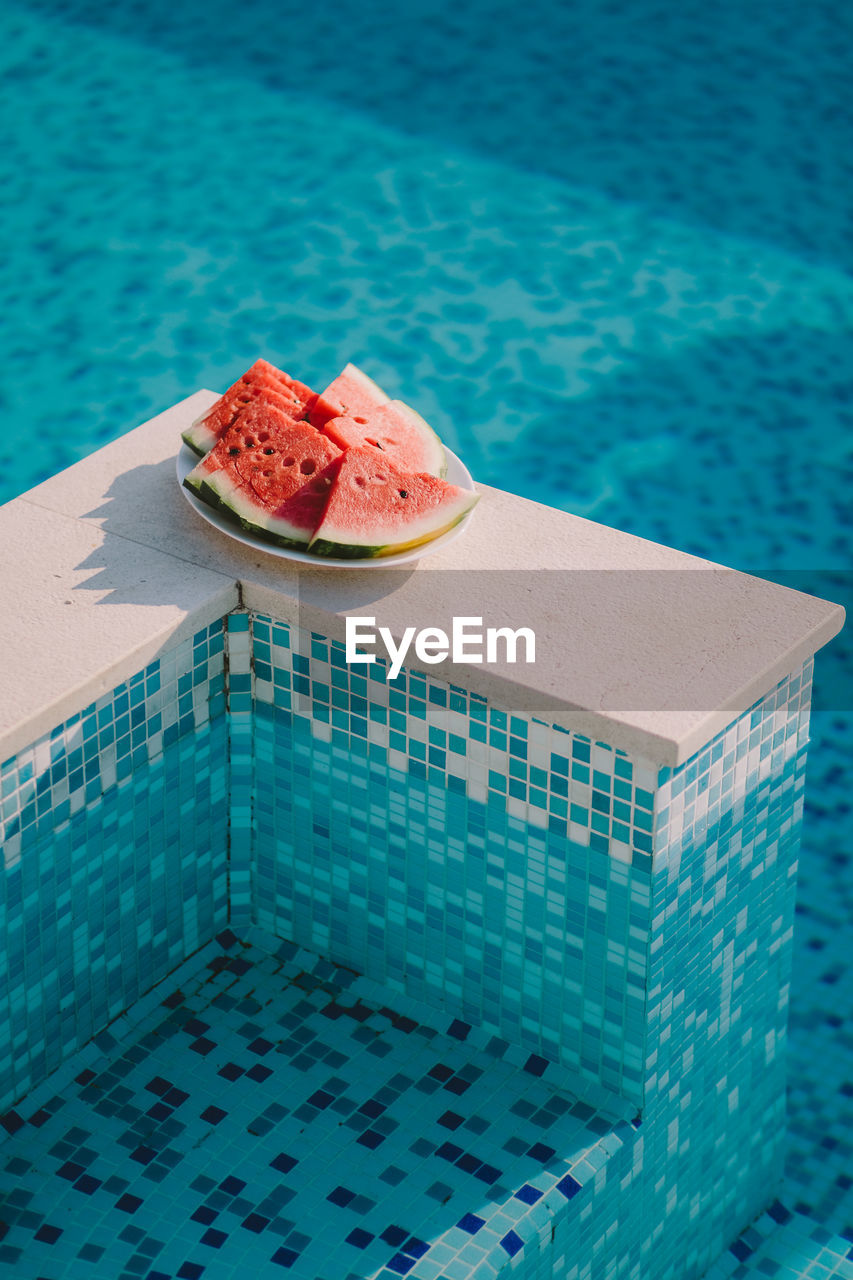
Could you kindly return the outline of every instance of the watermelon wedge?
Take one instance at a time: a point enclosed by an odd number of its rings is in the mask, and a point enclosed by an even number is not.
[[[322,428],[332,418],[343,415],[357,419],[366,418],[371,412],[389,401],[389,396],[358,367],[349,362],[339,376],[319,395],[309,411],[309,419],[313,425]]]
[[[188,474],[183,483],[203,501],[216,508],[248,532],[284,547],[304,549],[321,519],[342,455],[338,446],[305,421],[295,421],[274,404],[255,401],[243,409],[204,458]]]
[[[383,453],[390,462],[406,470],[444,476],[447,468],[447,458],[439,437],[419,414],[401,401],[388,401],[377,408],[356,417],[348,415],[334,418],[325,424],[323,431],[343,449],[369,446]]]
[[[317,394],[265,360],[259,359],[203,414],[182,434],[182,438],[193,451],[202,456],[212,449],[219,438],[244,408],[253,403],[263,402],[272,404],[294,420],[306,418],[317,399]]]
[[[478,500],[479,494],[448,483],[434,476],[406,471],[389,462],[375,447],[349,447],[341,458],[324,513],[309,546],[310,551],[319,556],[353,559],[391,555],[432,540],[458,523]]]

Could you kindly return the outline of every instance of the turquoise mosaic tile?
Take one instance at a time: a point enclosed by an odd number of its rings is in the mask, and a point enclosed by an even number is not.
[[[256,900],[263,924],[353,965],[378,979],[494,1027],[638,1102],[643,1099],[648,948],[653,940],[652,848],[657,841],[655,869],[677,867],[677,854],[711,816],[729,814],[762,768],[768,777],[806,734],[808,672],[787,683],[672,776],[641,762],[556,727],[523,719],[426,677],[405,675],[388,685],[378,664],[368,679],[347,669],[341,648],[316,636],[300,638],[264,619],[256,619],[256,771],[264,806],[256,826]],[[541,809],[532,782],[542,782],[548,805]],[[465,744],[466,754],[445,750],[451,737]],[[523,771],[526,789],[513,794],[513,783]],[[477,741],[478,725],[496,745]],[[723,839],[720,858],[729,858],[729,844]]]
[[[785,1184],[781,1198],[788,1207],[853,1242],[853,1018],[853,948],[850,941],[853,912],[853,845],[843,834],[850,824],[850,780],[838,760],[853,760],[853,716],[813,711],[810,729],[812,739],[805,796],[804,841],[798,876],[787,1059],[788,1079],[788,1135]]]
[[[349,671],[341,647],[240,609],[0,770],[6,857],[11,1099],[28,1096],[5,1113],[0,1260],[24,1277],[228,1277],[290,1273],[302,1280],[354,1280],[410,1274],[420,1280],[464,1280],[513,1273],[528,1280],[699,1276],[727,1246],[737,1267],[782,1267],[785,1240],[753,1248],[748,1222],[770,1199],[784,1162],[784,1066],[797,851],[802,810],[811,667],[796,673],[677,771],[668,771],[411,672],[388,684],[381,669]],[[167,993],[142,994],[200,945]],[[791,1246],[788,1209],[776,1205],[770,1216]],[[537,1173],[526,1160],[548,1153]]]
[[[192,638],[180,644],[9,760],[0,765],[0,826],[7,865],[15,860],[28,845],[98,799],[109,788],[130,778],[134,770],[156,758],[183,735],[200,729],[225,711],[224,633],[223,620],[218,620]]]
[[[795,886],[806,757],[806,731],[799,676],[779,688],[682,771],[659,789],[649,979],[646,1100],[647,1166],[663,1170],[658,1188],[648,1194],[650,1220],[666,1220],[669,1235],[686,1242],[684,1261],[701,1273],[730,1241],[733,1230],[747,1225],[782,1181],[785,1147],[785,1057]],[[727,784],[730,750],[738,740],[749,745],[743,767],[755,773],[747,787]]]
[[[497,1273],[558,1225],[577,1258],[602,1237],[601,1221],[590,1226],[589,1209],[612,1202],[629,1166],[637,1128],[624,1120],[606,1117],[562,1091],[548,1066],[455,1019],[435,1026],[412,1000],[387,1001],[379,985],[257,930],[248,945],[227,931],[159,988],[134,1021],[101,1037],[75,1062],[75,1077],[35,1092],[1,1151],[0,1215],[6,1224],[0,1260],[14,1274],[47,1274],[60,1279],[197,1277],[214,1280],[241,1275],[425,1280]]]
[[[707,1273],[706,1280],[757,1280],[760,1276],[773,1280],[802,1280],[806,1277],[823,1280],[853,1280],[853,1250],[850,1239],[836,1235],[803,1215],[793,1213],[777,1200],[773,1205],[734,1242],[713,1265]]]
[[[255,770],[259,805],[255,825],[255,917],[262,926],[358,969],[377,981],[477,1023],[577,1072],[577,1091],[599,1100],[603,1089],[642,1101],[642,1054],[645,1031],[645,948],[650,926],[652,804],[657,771],[599,743],[504,711],[471,694],[409,672],[388,684],[381,666],[369,679],[346,668],[342,646],[254,619],[255,688]]]
[[[252,919],[251,871],[252,831],[254,796],[254,767],[251,658],[249,616],[247,612],[240,610],[229,615],[226,620],[228,644],[227,653],[228,669],[227,696],[229,731],[230,783],[228,825],[228,859],[230,920],[233,928],[240,930],[248,927]]]
[[[0,1105],[7,1107],[130,1005],[226,921],[228,909],[226,847],[228,760],[224,686],[224,632],[219,621],[168,653],[2,766],[4,871],[0,885]]]

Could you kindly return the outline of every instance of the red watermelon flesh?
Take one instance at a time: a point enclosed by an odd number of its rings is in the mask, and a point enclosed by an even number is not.
[[[274,405],[254,403],[242,411],[203,460],[188,475],[184,483],[209,505],[216,506],[248,531],[282,546],[305,547],[321,517],[341,458],[341,450],[308,423],[291,419]]]
[[[412,473],[397,467],[373,447],[350,447],[342,456],[323,516],[308,549],[317,555],[341,558],[373,557],[393,554],[431,540],[458,523],[477,502],[479,494],[448,483],[432,475]]]
[[[346,450],[352,447],[364,447],[368,443],[365,439],[364,432],[367,428],[348,416],[343,415],[332,418],[324,426],[321,431],[342,449]]]
[[[407,470],[441,476],[446,473],[447,463],[446,454],[439,438],[420,415],[400,401],[388,401],[365,415],[336,417],[325,424],[323,431],[342,448],[371,447],[384,454],[388,461]]]
[[[263,359],[259,359],[203,414],[183,434],[183,439],[194,451],[202,455],[212,448],[221,434],[229,427],[241,410],[253,402],[264,401],[274,405],[295,420],[306,418],[317,399],[316,393]]]
[[[332,418],[343,415],[351,417],[360,423],[362,418],[366,421],[370,413],[389,400],[388,395],[355,365],[348,363],[342,372],[317,398],[309,413],[310,422],[321,428]]]

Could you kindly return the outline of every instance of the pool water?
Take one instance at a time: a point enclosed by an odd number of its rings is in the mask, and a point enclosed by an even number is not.
[[[1,405],[7,425],[0,441],[0,501],[10,498],[200,386],[224,387],[261,353],[318,387],[351,358],[427,417],[481,480],[734,566],[796,580],[833,599],[850,595],[853,460],[853,239],[848,216],[853,150],[849,92],[850,17],[831,4],[757,6],[635,3],[500,4],[367,6],[341,0],[312,14],[290,4],[102,6],[44,1],[3,7],[0,74],[15,125],[3,150],[3,242],[14,247],[0,271]],[[791,1137],[785,1205],[853,1238],[849,1024],[853,979],[845,931],[853,914],[850,851],[851,651],[843,640],[818,657],[791,1012]]]

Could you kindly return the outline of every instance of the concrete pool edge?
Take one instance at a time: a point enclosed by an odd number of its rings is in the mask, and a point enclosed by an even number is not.
[[[182,430],[217,395],[201,390],[0,509],[0,527],[7,550],[6,596],[12,603],[0,624],[3,658],[0,760],[5,760],[184,636],[239,605],[344,640],[346,615],[371,615],[398,638],[407,626],[429,626],[465,607],[466,587],[477,583],[478,603],[492,625],[530,626],[550,643],[534,666],[424,664],[410,651],[405,665],[637,755],[662,768],[681,764],[840,631],[845,610],[835,605],[486,486],[470,529],[452,545],[404,570],[309,570],[242,545],[204,524],[183,499],[173,470]],[[640,710],[619,708],[640,688]]]

